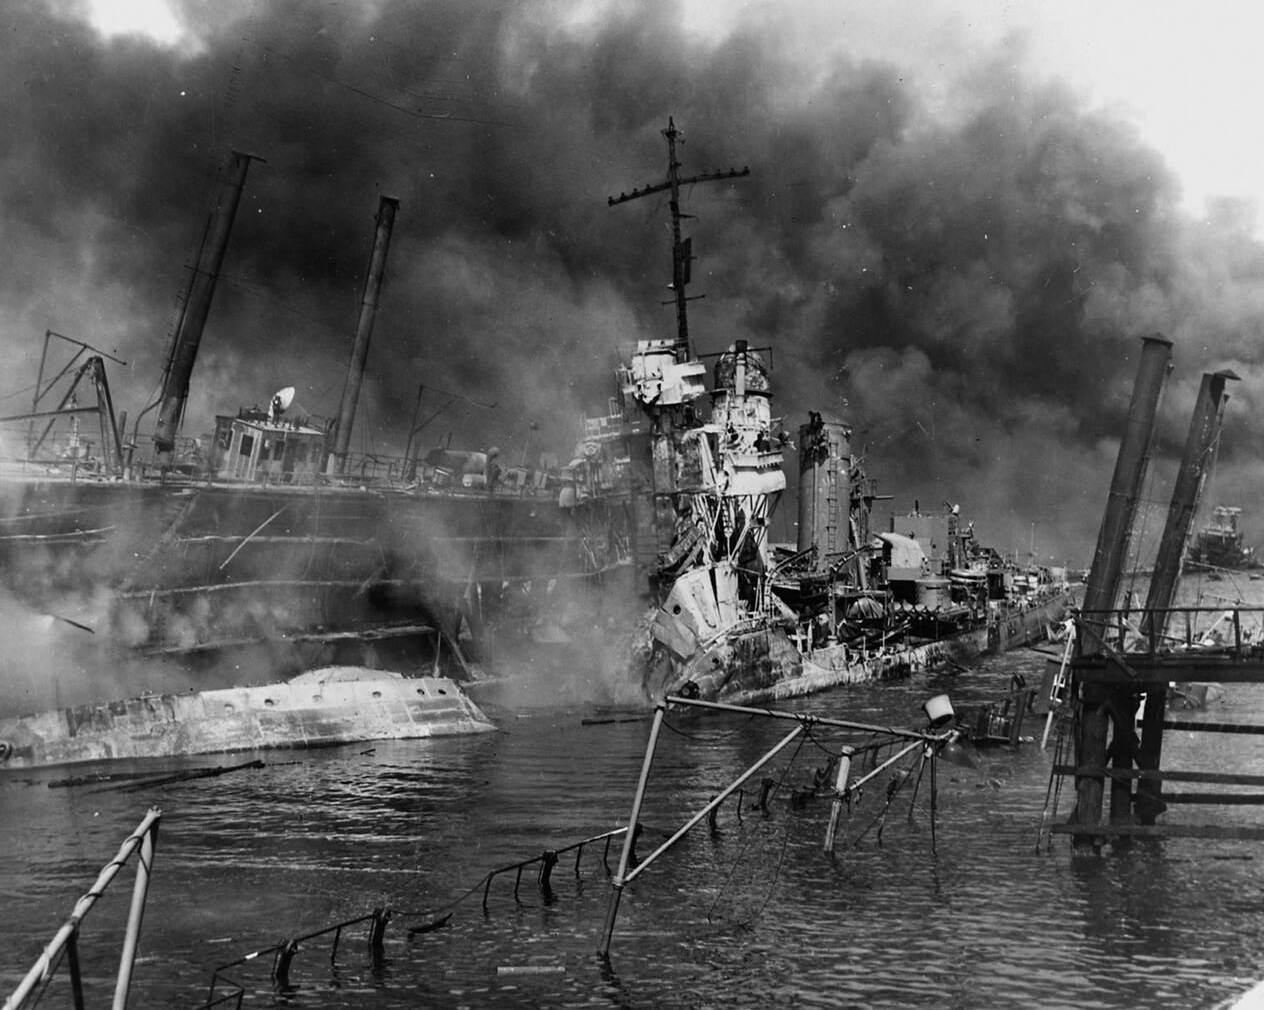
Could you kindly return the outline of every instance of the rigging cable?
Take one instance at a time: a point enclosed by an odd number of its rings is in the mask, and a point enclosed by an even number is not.
[[[762,902],[752,915],[740,923],[744,926],[748,926],[760,916],[768,905],[780,876],[787,851],[791,818],[786,816],[782,840],[782,845],[769,887]],[[713,915],[720,899],[725,893],[739,865],[744,858],[755,833],[751,832],[747,834],[731,864],[728,872],[709,908],[706,917],[708,922],[714,922]],[[794,751],[768,796],[774,795],[784,784],[786,778],[798,758],[805,741],[801,736]],[[800,725],[805,725],[804,721],[800,719]]]

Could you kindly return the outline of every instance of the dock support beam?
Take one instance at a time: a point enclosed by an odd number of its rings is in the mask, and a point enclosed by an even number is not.
[[[1141,629],[1151,652],[1159,650],[1166,633],[1168,610],[1174,602],[1185,545],[1218,442],[1227,397],[1225,387],[1227,380],[1239,378],[1230,371],[1203,374],[1156,561]],[[1140,769],[1156,770],[1160,767],[1167,694],[1167,685],[1150,685],[1147,689],[1137,764]],[[1161,779],[1142,779],[1137,782],[1137,814],[1140,824],[1153,825],[1164,808]]]

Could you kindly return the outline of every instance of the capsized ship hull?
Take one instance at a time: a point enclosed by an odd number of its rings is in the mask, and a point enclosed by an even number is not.
[[[180,694],[148,695],[107,703],[76,706],[0,721],[0,770],[132,758],[147,758],[279,748],[305,748],[363,741],[413,738],[493,731],[495,727],[451,679],[436,677],[406,677],[392,672],[340,667],[311,671],[281,683]]]

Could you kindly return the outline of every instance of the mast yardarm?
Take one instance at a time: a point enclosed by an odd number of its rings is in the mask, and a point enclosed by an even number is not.
[[[667,180],[635,190],[630,193],[608,198],[608,205],[612,206],[663,191],[669,191],[673,249],[673,273],[672,286],[677,317],[676,357],[678,361],[690,360],[692,355],[688,333],[685,289],[690,280],[691,240],[681,238],[681,214],[679,203],[679,187],[702,182],[742,177],[750,174],[749,167],[704,173],[684,178],[679,175],[680,166],[676,150],[677,140],[684,141],[670,116],[669,125],[662,133],[668,142],[669,158]]]

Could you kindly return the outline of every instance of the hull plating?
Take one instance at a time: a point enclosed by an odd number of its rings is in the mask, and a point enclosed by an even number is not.
[[[453,681],[434,677],[406,678],[397,673],[346,668],[311,671],[284,683],[173,695],[151,695],[0,720],[0,768],[16,768],[129,758],[144,758],[276,748],[304,748],[370,740],[401,739],[492,731],[495,727]]]
[[[563,513],[551,498],[481,493],[418,493],[350,488],[316,488],[7,479],[0,483],[0,581],[32,610],[74,620],[130,649],[158,652],[192,651],[318,633],[332,634],[397,625],[455,626],[459,596],[475,590],[482,619],[496,620],[504,597],[520,596],[541,579],[569,581],[590,576],[590,559],[577,549]]]

